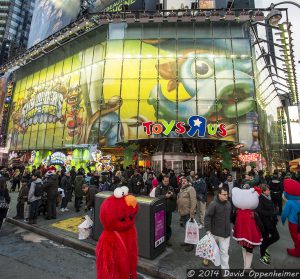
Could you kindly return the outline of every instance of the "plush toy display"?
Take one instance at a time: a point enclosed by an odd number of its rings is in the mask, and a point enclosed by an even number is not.
[[[292,239],[294,243],[294,248],[292,249],[288,248],[287,251],[288,254],[294,257],[300,257],[300,234],[298,230],[298,226],[300,211],[300,183],[295,180],[291,179],[284,179],[284,196],[286,197],[287,201],[284,207],[281,218],[283,225],[288,218],[289,231]]]
[[[232,201],[235,207],[237,208],[236,219],[233,231],[233,237],[238,243],[242,248],[243,257],[244,263],[244,269],[250,269],[251,267],[253,255],[253,248],[260,245],[262,241],[262,237],[261,232],[256,221],[254,209],[256,209],[259,203],[259,196],[261,193],[261,188],[241,189],[235,186],[232,190]]]
[[[124,186],[119,188],[115,189],[114,194],[106,199],[103,203],[100,209],[100,220],[104,229],[99,239],[96,249],[97,279],[137,279],[137,258],[138,260],[137,235],[135,225],[135,218],[138,211],[138,205],[135,197],[131,195],[128,195],[128,188]]]

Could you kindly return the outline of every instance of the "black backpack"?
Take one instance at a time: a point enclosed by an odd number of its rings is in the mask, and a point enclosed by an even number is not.
[[[43,186],[41,182],[37,182],[39,183],[35,183],[35,187],[34,194],[35,197],[41,197],[43,193]]]

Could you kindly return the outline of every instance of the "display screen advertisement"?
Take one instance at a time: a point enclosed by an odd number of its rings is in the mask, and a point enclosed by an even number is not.
[[[155,212],[154,216],[155,222],[154,226],[155,230],[155,238],[154,247],[156,248],[160,245],[165,241],[165,212],[164,210],[160,210],[160,211]]]
[[[81,0],[40,0],[35,2],[35,7],[32,19],[28,42],[27,48],[29,48],[41,41],[45,39],[49,36],[58,31],[76,19],[80,11]]]
[[[122,11],[123,7],[123,5],[128,5],[128,10],[139,11],[139,10],[143,10],[154,11],[156,8],[156,2],[157,1],[153,0],[146,1],[142,0],[96,0],[91,6],[89,10],[91,12],[102,12],[100,11],[113,12]]]
[[[206,39],[202,38],[174,39],[149,39],[119,39],[109,40],[88,48],[40,70],[17,81],[14,90],[12,108],[9,125],[9,132],[11,140],[11,148],[27,150],[45,148],[69,148],[76,145],[89,144],[114,147],[119,143],[131,140],[157,138],[199,137],[199,133],[189,129],[194,124],[204,128],[203,138],[243,143],[246,149],[259,150],[258,124],[254,94],[254,87],[251,58],[248,39]],[[208,122],[202,125],[195,118],[189,123],[191,116],[200,116]],[[151,34],[166,32],[151,28]],[[138,34],[140,27],[134,26],[134,35]],[[168,36],[177,37],[168,28]],[[153,133],[153,125],[162,131]],[[148,131],[145,125],[148,121],[152,123]],[[187,132],[179,133],[178,126]]]

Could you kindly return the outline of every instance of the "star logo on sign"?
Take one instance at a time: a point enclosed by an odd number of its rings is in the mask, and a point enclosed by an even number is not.
[[[203,123],[198,119],[192,121],[194,121],[194,126],[201,127],[199,126]]]

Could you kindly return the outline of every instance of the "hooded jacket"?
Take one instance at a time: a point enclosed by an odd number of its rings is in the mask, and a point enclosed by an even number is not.
[[[37,178],[37,179],[31,182],[31,184],[28,196],[28,202],[33,202],[37,200],[40,200],[41,198],[42,197],[37,197],[34,195],[35,189],[37,183],[41,183],[42,185],[42,180],[39,178]]]
[[[54,173],[48,176],[46,176],[46,178],[43,184],[44,184],[44,189],[47,194],[47,198],[53,199],[54,197],[55,199],[58,193],[59,179],[58,175]]]

